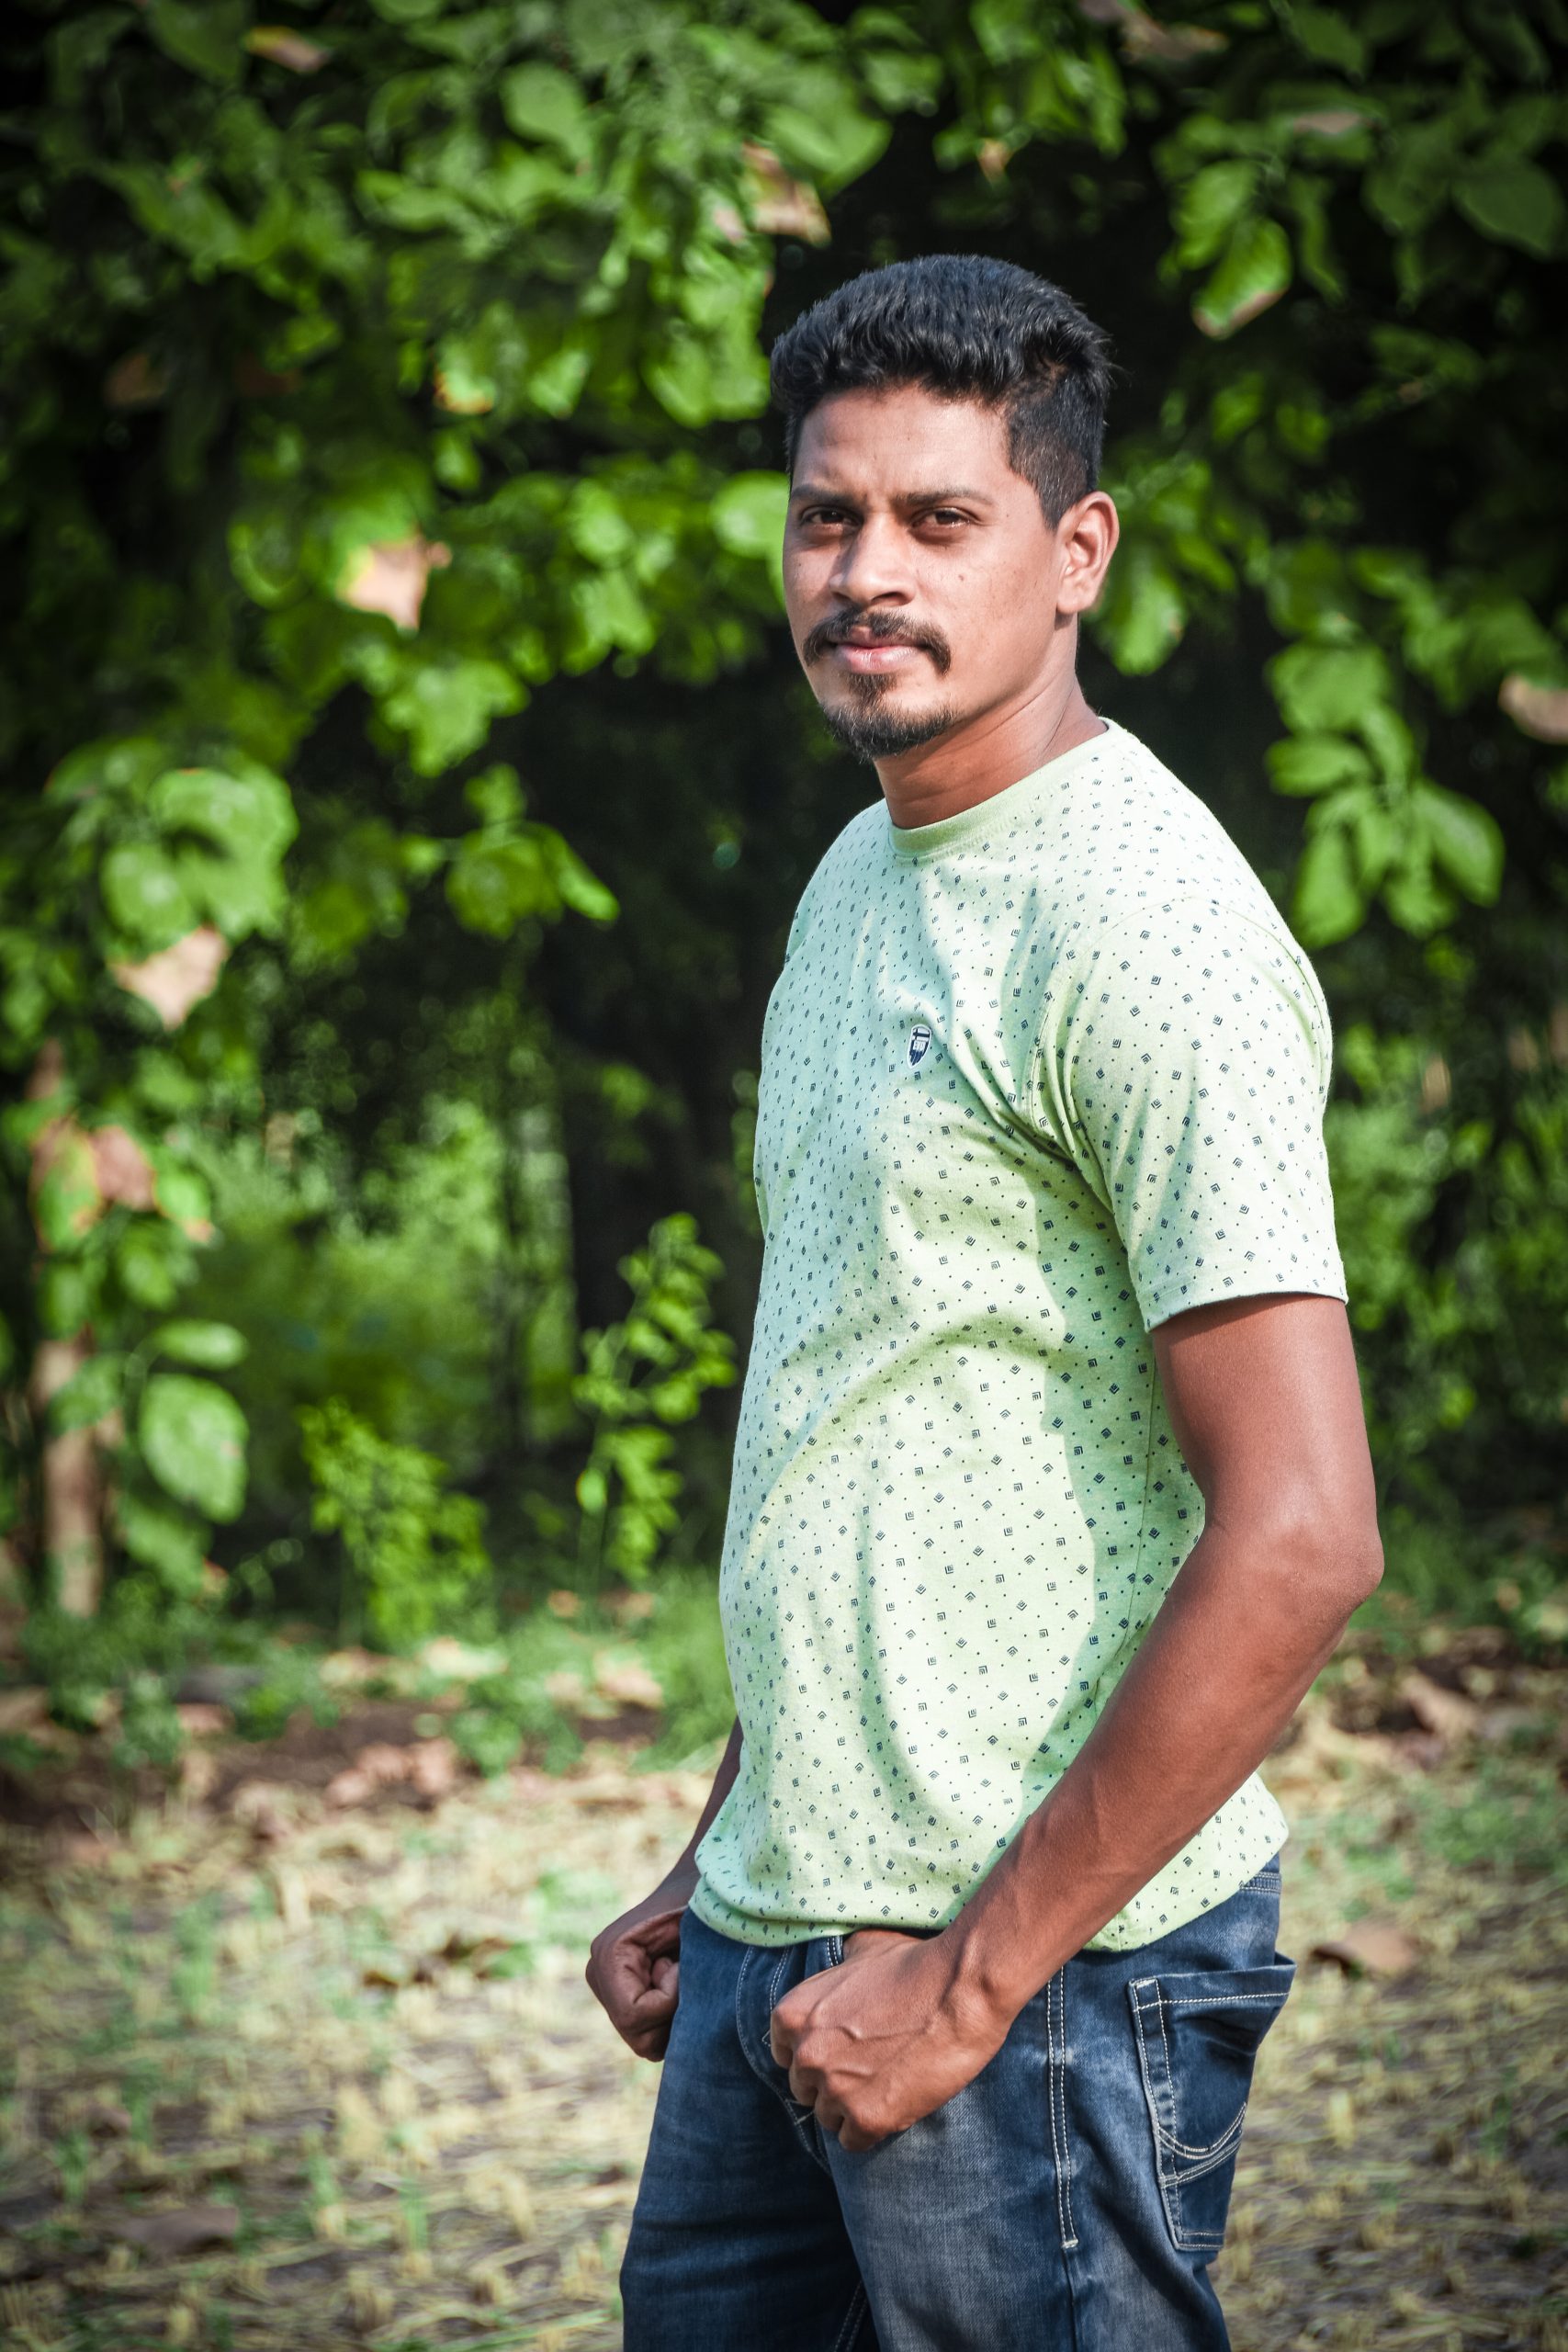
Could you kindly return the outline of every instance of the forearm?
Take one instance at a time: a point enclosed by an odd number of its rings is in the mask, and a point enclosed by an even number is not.
[[[695,1857],[699,1845],[716,1816],[738,1774],[742,1744],[741,1729],[738,1719],[734,1724],[699,1819],[685,1847],[661,1883],[662,1888],[682,1893],[682,1900],[694,1888],[699,1875]]]
[[[1260,1538],[1213,1524],[1202,1534],[1084,1747],[950,1928],[958,1973],[986,2003],[1010,2017],[1172,1858],[1235,1791],[1269,1753],[1333,1649],[1354,1606],[1376,1578],[1365,1557],[1333,1556],[1318,1541],[1275,1546],[1267,1571],[1259,1571]]]

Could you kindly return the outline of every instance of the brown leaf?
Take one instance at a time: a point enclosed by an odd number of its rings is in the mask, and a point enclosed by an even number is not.
[[[1472,1736],[1479,1728],[1483,1712],[1474,1701],[1440,1686],[1418,1669],[1411,1668],[1398,1684],[1398,1694],[1411,1709],[1423,1729],[1450,1743],[1460,1743]]]
[[[234,1719],[230,1710],[220,1704],[203,1702],[188,1702],[176,1704],[175,1712],[182,1730],[187,1737],[196,1738],[223,1735],[231,1728]]]
[[[1521,731],[1539,741],[1552,743],[1568,742],[1568,688],[1546,686],[1533,683],[1517,672],[1505,676],[1498,693],[1499,706]]]
[[[603,1657],[594,1660],[594,1684],[601,1693],[620,1704],[655,1711],[662,1709],[664,1702],[662,1688],[649,1669],[638,1661],[619,1661]]]
[[[298,368],[278,371],[270,368],[253,353],[245,353],[236,361],[233,369],[233,382],[236,390],[243,397],[260,397],[286,395],[297,390],[303,381],[303,371]]]
[[[332,51],[310,40],[291,28],[274,26],[257,26],[244,36],[243,47],[253,53],[277,63],[295,74],[309,74],[319,71],[330,59]]]
[[[27,1687],[0,1691],[0,1734],[15,1735],[30,1733],[50,1719],[50,1693],[43,1687]]]
[[[446,1679],[468,1681],[489,1678],[504,1672],[507,1663],[506,1652],[499,1648],[479,1648],[448,1636],[438,1636],[426,1641],[416,1654],[419,1664],[430,1672]]]
[[[368,1775],[356,1768],[349,1767],[334,1775],[324,1791],[325,1803],[335,1808],[347,1809],[360,1805],[369,1801],[378,1784]]]
[[[169,369],[153,361],[146,351],[135,351],[124,356],[110,368],[103,381],[103,397],[107,405],[117,410],[135,409],[155,405],[164,398],[171,381]]]
[[[491,412],[495,405],[494,396],[489,390],[474,386],[465,390],[444,370],[437,368],[434,374],[434,392],[436,405],[447,413],[461,415],[483,414]]]
[[[750,177],[749,206],[753,225],[764,232],[793,237],[820,245],[829,241],[830,232],[826,213],[817,191],[809,184],[794,179],[772,151],[755,141],[747,141],[740,149]]]
[[[128,2137],[134,2128],[132,2116],[120,2102],[104,2097],[92,2098],[85,2110],[84,2120],[89,2132],[97,2137]]]
[[[1348,1927],[1337,1936],[1313,1946],[1310,1957],[1337,1962],[1348,1973],[1391,1977],[1404,1973],[1417,1963],[1421,1950],[1413,1938],[1395,1923],[1367,1918]]]
[[[345,568],[336,592],[340,601],[358,610],[385,614],[408,632],[417,629],[430,571],[449,565],[452,552],[444,543],[428,541],[417,531],[403,540],[373,542],[358,549]]]
[[[1372,119],[1365,113],[1352,108],[1329,108],[1317,111],[1304,112],[1291,119],[1290,127],[1292,131],[1325,137],[1342,136],[1371,122]]]
[[[356,1685],[381,1678],[394,1663],[362,1647],[350,1647],[328,1655],[321,1662],[320,1672],[321,1681],[330,1687]]]
[[[155,1204],[153,1171],[151,1162],[140,1145],[122,1125],[111,1125],[90,1130],[89,1140],[99,1193],[105,1203],[118,1203],[136,1210],[150,1210]]]
[[[458,1778],[460,1761],[457,1748],[449,1739],[438,1736],[418,1742],[407,1753],[407,1778],[420,1794],[433,1798],[444,1796],[453,1788]]]
[[[1183,62],[1227,46],[1224,33],[1193,25],[1163,25],[1133,0],[1078,0],[1079,13],[1089,21],[1117,28],[1122,51],[1130,58],[1150,57],[1165,62]]]
[[[104,2224],[109,2235],[140,2247],[161,2258],[176,2257],[212,2245],[231,2244],[239,2234],[239,2211],[234,2205],[204,2203],[166,2211],[114,2217]]]
[[[111,963],[109,969],[119,985],[152,1005],[168,1029],[179,1026],[194,1005],[211,992],[229,952],[229,944],[214,925],[206,922],[163,950],[137,964]]]

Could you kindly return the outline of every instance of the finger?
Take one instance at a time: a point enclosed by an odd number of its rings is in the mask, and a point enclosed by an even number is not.
[[[846,2118],[838,2132],[840,2146],[847,2153],[865,2153],[876,2146],[886,2134],[874,2132]]]
[[[815,2069],[802,2066],[797,2062],[789,2068],[789,2088],[791,2096],[802,2106],[811,2108],[818,2105],[823,2094],[822,2075]]]
[[[652,1971],[652,1983],[655,1989],[674,1998],[678,1993],[679,1962],[671,1958],[661,1958],[654,1960]]]
[[[624,2032],[621,2037],[637,2056],[650,2062],[657,2062],[665,2056],[671,2036],[670,2025]]]

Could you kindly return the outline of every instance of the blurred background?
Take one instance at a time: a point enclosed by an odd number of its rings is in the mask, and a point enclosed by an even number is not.
[[[1568,1643],[1568,550],[1563,0],[1204,0],[1155,16],[1130,0],[27,0],[8,16],[0,228],[6,823],[1,850],[0,1806],[23,1883],[17,1954],[52,1934],[44,1885],[107,1920],[164,1837],[209,1889],[212,1953],[239,1969],[335,1909],[284,1851],[325,1819],[529,1807],[536,1868],[504,1896],[549,1917],[501,1951],[572,1951],[637,1857],[639,1805],[671,1836],[730,1713],[712,1595],[760,1244],[749,1170],[761,1015],[800,888],[876,782],[829,743],[779,612],[780,435],[765,410],[767,346],[811,300],[861,267],[935,250],[986,251],[1056,278],[1112,335],[1121,369],[1105,469],[1125,538],[1082,652],[1086,690],[1211,802],[1315,957],[1337,1032],[1328,1136],[1390,1565],[1326,1685],[1303,1806],[1378,1761],[1391,1788],[1461,1770],[1441,1867],[1561,1894],[1557,1669]],[[18,2227],[35,2246],[155,2132],[129,2090],[86,2085],[78,2044],[40,2064],[65,2105],[21,2108]],[[28,2344],[131,2341],[108,2269],[79,2295],[52,2255],[3,2289]],[[1567,2343],[1568,2294],[1535,2277],[1516,2335],[1389,2312],[1334,2342]],[[614,2266],[604,2253],[497,2343],[591,2340]],[[180,2289],[146,2296],[148,2341],[253,2341]],[[558,1874],[602,1813],[626,1833],[586,1894]],[[432,1995],[351,1951],[355,2002]],[[1407,1794],[1361,1806],[1359,1851],[1386,1857]],[[350,2210],[323,2177],[335,2108],[302,2178],[316,2217]],[[1529,2037],[1491,2162],[1519,2161]],[[394,2326],[359,2272],[332,2326]],[[1455,1885],[1416,1873],[1403,1895],[1452,1924]],[[408,2291],[434,2256],[398,2202]],[[216,1997],[186,1988],[166,2014],[195,2032]],[[1369,1907],[1336,1879],[1322,1933]],[[340,2294],[344,2238],[311,2238]],[[1524,2138],[1562,2150],[1562,2106]],[[84,1968],[121,1965],[106,1928]]]

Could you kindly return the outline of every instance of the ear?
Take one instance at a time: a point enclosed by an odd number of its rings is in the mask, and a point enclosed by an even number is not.
[[[1101,491],[1088,493],[1066,511],[1056,529],[1060,571],[1056,600],[1059,615],[1080,615],[1097,604],[1119,537],[1119,519],[1113,501]]]

